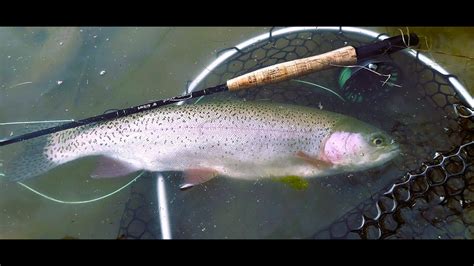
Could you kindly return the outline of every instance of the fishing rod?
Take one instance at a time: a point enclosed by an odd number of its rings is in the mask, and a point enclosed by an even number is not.
[[[79,120],[17,136],[0,141],[0,146],[3,146],[49,134],[101,121],[110,120],[153,109],[163,106],[187,100],[220,92],[241,90],[284,81],[336,66],[349,66],[370,58],[386,54],[390,54],[411,46],[417,45],[419,41],[417,34],[412,34],[395,36],[375,43],[364,45],[359,47],[347,46],[322,54],[281,63],[270,66],[233,78],[222,84],[180,96],[160,100],[103,114]]]

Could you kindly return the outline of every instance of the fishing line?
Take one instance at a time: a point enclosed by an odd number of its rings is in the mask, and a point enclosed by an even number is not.
[[[37,195],[46,199],[57,203],[66,204],[85,204],[95,202],[104,199],[113,195],[121,191],[129,186],[139,178],[146,172],[144,171],[143,171],[130,181],[121,187],[113,191],[112,192],[102,196],[88,200],[76,201],[67,201],[54,198],[36,190],[33,188],[21,182],[15,182],[19,185],[23,187]],[[6,176],[2,173],[0,173],[0,176]]]
[[[389,85],[393,84],[394,86],[401,87],[401,85],[391,83],[387,82],[392,78],[392,75],[390,74],[383,74],[369,68],[365,66],[361,65],[343,65],[331,64],[332,66],[344,68],[357,68],[364,69],[377,75],[382,77],[386,77],[385,82],[384,80],[382,86],[386,85],[388,83]]]
[[[40,192],[21,182],[17,182],[18,184],[32,192],[44,198],[54,202],[65,204],[85,204],[95,202],[104,199],[113,195],[119,192],[124,189],[130,185],[143,175],[146,171],[143,171],[130,181],[121,187],[112,192],[102,196],[88,200],[76,201],[67,201],[61,200],[48,196],[45,194]]]
[[[318,84],[302,80],[298,80],[294,79],[291,81],[293,81],[309,85],[313,86],[318,87],[327,91],[335,95],[340,99],[345,102],[345,99],[340,95],[336,92],[328,88]]]

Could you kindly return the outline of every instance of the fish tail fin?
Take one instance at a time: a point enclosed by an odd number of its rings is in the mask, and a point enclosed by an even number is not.
[[[0,147],[0,157],[1,161],[0,170],[0,174],[11,181],[20,181],[35,177],[57,166],[57,164],[53,162],[51,156],[49,158],[46,152],[46,147],[49,142],[50,135],[46,135],[6,146]],[[46,125],[38,126],[30,126],[27,127],[31,133],[31,129],[39,129],[46,128]]]

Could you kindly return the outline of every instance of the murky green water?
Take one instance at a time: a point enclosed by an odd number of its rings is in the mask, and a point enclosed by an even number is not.
[[[0,121],[18,121],[64,119],[78,119],[98,114],[110,109],[126,107],[181,94],[189,81],[214,59],[218,51],[269,30],[269,28],[241,28],[0,28],[0,39],[5,40],[0,46],[2,67],[0,71]],[[308,221],[312,216],[307,214],[312,212],[326,213],[320,224],[328,223],[346,210],[349,201],[362,201],[375,188],[351,190],[345,182],[312,182],[310,189],[303,192],[285,189],[279,184],[267,184],[259,183],[250,190],[248,184],[230,180],[216,180],[214,187],[197,188],[185,194],[173,189],[169,192],[172,200],[170,207],[176,210],[172,215],[175,227],[180,227],[175,237],[303,237],[314,228]],[[83,238],[116,238],[125,205],[130,195],[128,190],[96,203],[80,205],[64,205],[51,202],[29,192],[14,183],[2,182],[0,186],[0,238],[61,238],[68,236]],[[83,159],[58,168],[38,178],[26,183],[49,195],[66,200],[79,200],[92,198],[108,193],[129,181],[133,177],[99,180],[88,178],[96,162],[92,159]],[[438,28],[431,30],[413,29],[433,38],[433,50],[470,56],[472,52],[464,49],[473,39],[474,30],[461,28],[451,29]],[[473,76],[469,74],[473,62],[465,57],[451,56],[437,53],[432,56],[468,85],[472,83]],[[287,215],[297,215],[304,212],[292,233],[285,229],[279,221]],[[2,135],[17,134],[19,127],[8,126],[1,129]],[[314,201],[296,208],[285,198],[297,198],[297,202]],[[241,220],[237,227],[225,228],[226,221]],[[377,31],[397,34],[397,29],[372,28]],[[272,201],[277,202],[272,210],[265,209]],[[260,204],[246,205],[241,202],[263,202]],[[262,220],[258,227],[254,226],[253,220]],[[385,176],[394,177],[398,171]],[[199,217],[209,215],[208,221]],[[238,213],[247,216],[234,217]],[[197,209],[201,211],[196,214],[192,211]]]
[[[258,28],[46,28],[1,28],[0,35],[2,39],[2,68],[1,121],[24,121],[33,120],[76,119],[98,114],[112,108],[121,108],[143,103],[150,100],[173,96],[183,92],[187,81],[193,79],[216,55],[216,51],[266,30]],[[38,197],[15,184],[1,183],[1,238],[61,238],[67,235],[82,238],[116,238],[118,225],[128,193],[124,192],[112,198],[92,204],[75,206],[56,204]],[[102,181],[90,180],[89,175],[94,162],[77,162],[28,183],[39,190],[62,199],[75,200],[86,199],[109,192],[125,183],[127,179],[118,179]]]

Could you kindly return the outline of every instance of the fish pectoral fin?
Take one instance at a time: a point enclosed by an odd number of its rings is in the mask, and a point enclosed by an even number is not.
[[[207,168],[198,168],[194,169],[189,169],[184,172],[184,182],[180,185],[180,189],[183,190],[188,189],[196,185],[204,183],[210,180],[218,175],[217,171]]]
[[[310,155],[302,151],[298,151],[296,154],[297,157],[312,165],[317,168],[321,170],[327,169],[333,166],[334,165],[330,162],[329,162],[313,157]]]
[[[98,161],[97,167],[95,169],[91,174],[91,178],[102,178],[113,177],[124,176],[140,170],[140,169],[130,163],[117,159],[104,156],[101,156]]]

